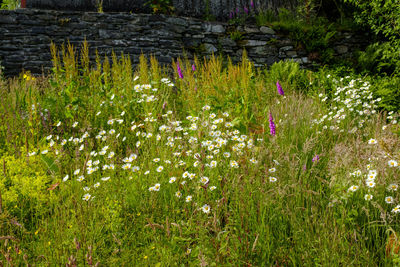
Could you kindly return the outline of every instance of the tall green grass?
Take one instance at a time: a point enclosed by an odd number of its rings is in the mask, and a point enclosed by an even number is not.
[[[368,97],[369,88],[361,81],[328,77],[323,72],[315,73],[303,70],[291,62],[277,63],[267,70],[256,69],[244,55],[241,64],[224,64],[221,58],[187,60],[179,58],[169,69],[159,65],[156,59],[141,56],[139,65],[133,70],[129,57],[113,55],[110,60],[97,57],[95,64],[90,64],[87,43],[78,51],[70,45],[64,48],[52,47],[54,72],[48,77],[31,77],[29,73],[16,78],[1,81],[0,130],[0,153],[2,168],[0,179],[0,239],[1,263],[6,266],[30,265],[105,266],[173,266],[177,265],[226,266],[293,266],[392,265],[398,260],[398,214],[392,211],[398,203],[398,193],[387,187],[398,180],[399,168],[388,166],[389,160],[399,161],[399,138],[396,114],[379,113],[376,102]],[[368,188],[364,182],[370,170],[376,170],[375,187]],[[354,91],[353,106],[345,107],[346,91]],[[271,136],[269,126],[269,113],[274,117],[277,135]],[[284,96],[277,94],[276,83],[278,79],[284,90]],[[394,204],[385,203],[386,196],[394,197]],[[374,195],[371,201],[364,200],[365,194]],[[342,107],[342,119],[334,116]],[[354,192],[348,189],[355,185],[360,187]],[[355,112],[360,110],[370,110],[362,115]],[[177,61],[183,77],[179,78]],[[362,175],[350,174],[359,169]],[[355,104],[358,98],[362,105]]]

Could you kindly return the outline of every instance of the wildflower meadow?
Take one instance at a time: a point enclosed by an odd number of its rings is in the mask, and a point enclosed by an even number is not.
[[[244,53],[241,63],[236,65],[217,56],[191,60],[181,58],[169,66],[161,66],[154,57],[141,56],[139,65],[134,69],[128,56],[113,56],[111,60],[98,56],[94,64],[89,62],[89,50],[85,42],[81,48],[52,46],[53,70],[49,76],[34,76],[25,72],[18,77],[0,80],[1,103],[0,108],[0,266],[321,266],[392,266],[400,263],[400,201],[399,188],[400,138],[399,115],[396,110],[383,109],[385,99],[376,94],[373,82],[361,76],[339,74],[329,70],[311,71],[301,69],[295,62],[279,62],[266,69],[255,68]]]

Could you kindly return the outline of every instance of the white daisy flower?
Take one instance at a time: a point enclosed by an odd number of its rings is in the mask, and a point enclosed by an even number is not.
[[[373,196],[370,194],[366,194],[364,197],[365,200],[368,201],[372,200]]]
[[[398,162],[394,160],[389,160],[388,163],[389,167],[397,167],[398,166]]]
[[[358,190],[359,188],[359,186],[354,185],[352,186],[348,189],[348,192],[354,192]]]
[[[162,172],[164,168],[162,167],[164,166],[160,166],[156,169],[158,173],[159,172]]]
[[[271,177],[273,176],[269,177],[269,181],[273,183],[277,181],[277,178],[275,177]]]
[[[206,204],[201,207],[203,208],[201,208],[204,213],[208,214],[210,211],[210,206]]]
[[[385,202],[389,204],[391,204],[395,201],[394,200],[392,196],[389,196],[385,197]]]
[[[372,138],[373,139],[369,139],[368,144],[374,144],[372,145],[377,144],[377,140]]]

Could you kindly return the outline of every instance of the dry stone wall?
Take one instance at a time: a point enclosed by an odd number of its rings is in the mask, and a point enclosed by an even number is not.
[[[285,8],[290,10],[294,10],[298,6],[299,0],[169,0],[174,10],[174,14],[182,16],[186,16],[202,18],[207,17],[213,17],[219,20],[226,21],[229,17],[230,12],[236,12],[243,15],[245,12],[245,7],[250,13],[262,9],[278,10],[280,8]],[[68,0],[27,0],[27,7],[30,8],[64,10],[97,11],[98,3],[101,2],[102,9],[106,12],[121,12],[148,13],[152,11],[148,4],[149,0]]]
[[[37,74],[48,71],[52,68],[50,48],[51,41],[59,45],[69,42],[79,47],[84,40],[88,41],[92,57],[96,49],[100,55],[111,55],[113,50],[118,56],[122,53],[130,55],[132,62],[136,64],[141,53],[155,55],[160,62],[165,64],[185,54],[190,60],[196,53],[200,56],[207,56],[220,53],[231,58],[234,63],[240,61],[244,48],[248,53],[249,58],[258,66],[270,65],[281,60],[294,60],[306,67],[312,63],[304,51],[295,49],[293,42],[287,38],[280,36],[269,27],[245,26],[234,27],[225,23],[214,23],[191,18],[160,15],[120,13],[104,13],[24,9],[12,11],[0,10],[0,61],[6,75],[17,75],[22,69]],[[347,34],[335,46],[336,56],[348,56],[367,40]],[[240,38],[233,38],[231,32],[241,32]]]

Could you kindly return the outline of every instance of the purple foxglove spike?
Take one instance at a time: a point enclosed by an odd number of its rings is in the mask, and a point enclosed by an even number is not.
[[[269,122],[270,134],[273,136],[277,135],[276,134],[276,129],[273,119],[271,112],[269,114]]]
[[[278,92],[278,93],[283,96],[284,96],[284,92],[278,80],[276,84]]]
[[[250,4],[251,8],[255,9],[254,8],[254,4],[253,0],[251,0]]]
[[[177,70],[179,78],[183,79],[183,76],[182,71],[179,65],[179,62],[177,62]]]
[[[195,64],[192,64],[192,70],[194,73],[195,69],[196,71]]]
[[[236,14],[238,15],[240,11],[238,6],[236,9]]]
[[[247,15],[249,12],[249,11],[247,7],[244,7],[244,11]]]

